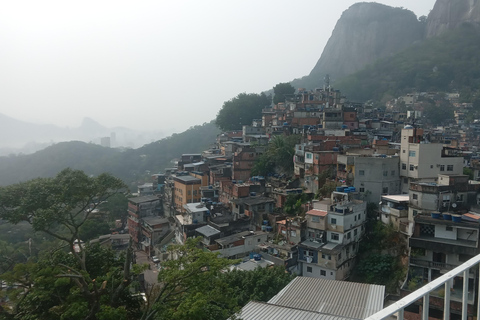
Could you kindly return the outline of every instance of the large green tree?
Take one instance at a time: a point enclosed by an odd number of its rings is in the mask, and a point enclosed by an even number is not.
[[[124,182],[108,174],[102,174],[96,177],[91,177],[79,170],[65,169],[53,178],[39,178],[26,182],[0,188],[0,218],[13,224],[17,224],[23,221],[29,222],[36,232],[44,233],[62,243],[70,259],[67,263],[56,261],[51,267],[42,268],[37,272],[53,272],[57,281],[74,284],[74,289],[68,288],[69,292],[74,292],[80,300],[74,300],[77,304],[82,306],[82,319],[98,319],[97,315],[107,309],[113,314],[124,308],[123,297],[128,292],[128,288],[132,280],[131,267],[132,250],[131,246],[127,251],[121,272],[105,274],[97,274],[92,272],[98,272],[98,268],[93,269],[88,267],[89,253],[85,246],[79,245],[77,241],[82,228],[95,208],[103,201],[108,199],[115,194],[125,189]],[[17,272],[17,280],[31,281],[29,268]],[[28,287],[25,296],[42,288],[35,280]],[[61,301],[62,306],[56,306],[63,310],[69,309],[63,303],[69,303],[68,299]],[[107,267],[103,272],[112,272]],[[73,315],[69,318],[74,319]]]
[[[279,83],[273,88],[274,92],[273,103],[277,104],[280,102],[285,102],[285,95],[290,95],[295,93],[295,88],[289,83]]]
[[[265,94],[245,93],[241,93],[230,100],[226,101],[218,113],[215,122],[220,129],[225,131],[236,130],[241,130],[243,125],[250,125],[253,119],[261,119],[262,115],[262,109],[271,104],[268,98]]]
[[[170,247],[168,251],[172,259],[162,263],[162,270],[158,273],[159,289],[148,302],[150,307],[146,310],[141,319],[143,320],[152,319],[205,320],[225,319],[239,309],[232,290],[226,284],[220,273],[228,268],[227,267],[236,261],[218,257],[217,253],[205,251],[198,246],[201,238],[193,239],[189,238],[184,245],[175,245]]]

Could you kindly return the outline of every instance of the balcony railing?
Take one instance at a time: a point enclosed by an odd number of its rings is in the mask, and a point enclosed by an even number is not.
[[[446,264],[448,263],[430,261],[422,260],[418,259],[410,258],[410,264],[431,268],[443,270],[449,270],[453,269],[459,265]]]
[[[462,306],[462,320],[466,320],[467,318],[469,275],[470,269],[474,272],[477,271],[472,268],[479,268],[480,258],[480,254],[471,259],[440,277],[423,286],[400,300],[369,317],[365,320],[375,320],[386,319],[391,316],[396,314],[398,320],[403,320],[405,308],[423,298],[422,319],[424,320],[428,320],[429,316],[429,311],[430,293],[444,285],[444,320],[450,320],[450,306],[451,296],[450,289],[454,278],[459,275],[463,277]],[[477,303],[477,315],[480,315],[480,303]],[[479,299],[480,295],[480,286],[476,298]]]

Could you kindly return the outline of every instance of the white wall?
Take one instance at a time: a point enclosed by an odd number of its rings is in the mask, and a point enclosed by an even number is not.
[[[455,227],[454,226],[452,231],[450,231],[446,230],[447,225],[435,225],[435,236],[436,238],[449,239],[456,240],[457,238],[457,228]]]

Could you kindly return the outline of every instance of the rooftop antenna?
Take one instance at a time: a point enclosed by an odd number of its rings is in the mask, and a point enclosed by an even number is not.
[[[324,90],[330,89],[330,78],[329,74],[326,74],[324,78]]]

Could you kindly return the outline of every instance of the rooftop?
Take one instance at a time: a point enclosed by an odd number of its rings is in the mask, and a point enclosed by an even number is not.
[[[262,302],[251,301],[245,306],[244,306],[239,314],[239,318],[245,320],[255,320],[259,319],[266,320],[288,320],[292,319],[301,320],[337,320],[350,319],[342,317],[329,315],[316,312],[279,306]]]
[[[220,231],[209,225],[204,225],[206,226],[201,227],[195,230],[199,233],[206,237],[210,237],[214,235],[220,234]]]
[[[183,206],[187,211],[191,213],[208,211],[209,210],[203,203],[199,202],[195,203],[188,203]]]
[[[169,223],[169,219],[164,217],[152,216],[148,217],[144,217],[143,220],[146,223],[150,225],[155,225]]]
[[[139,196],[141,197],[128,198],[129,202],[132,202],[138,204],[146,202],[150,202],[158,200],[161,200],[156,196]]]
[[[364,319],[382,309],[383,305],[385,290],[384,286],[332,280],[304,277],[297,277],[278,293],[278,294],[268,301],[269,304],[298,309],[357,319]]]
[[[318,216],[322,216],[322,217],[327,215],[327,211],[315,209],[312,209],[305,213],[308,215]],[[407,197],[408,199],[408,194]]]
[[[382,199],[384,199],[388,201],[397,202],[409,202],[409,196],[408,194],[404,195],[403,194],[401,195],[388,195],[382,196]]]

